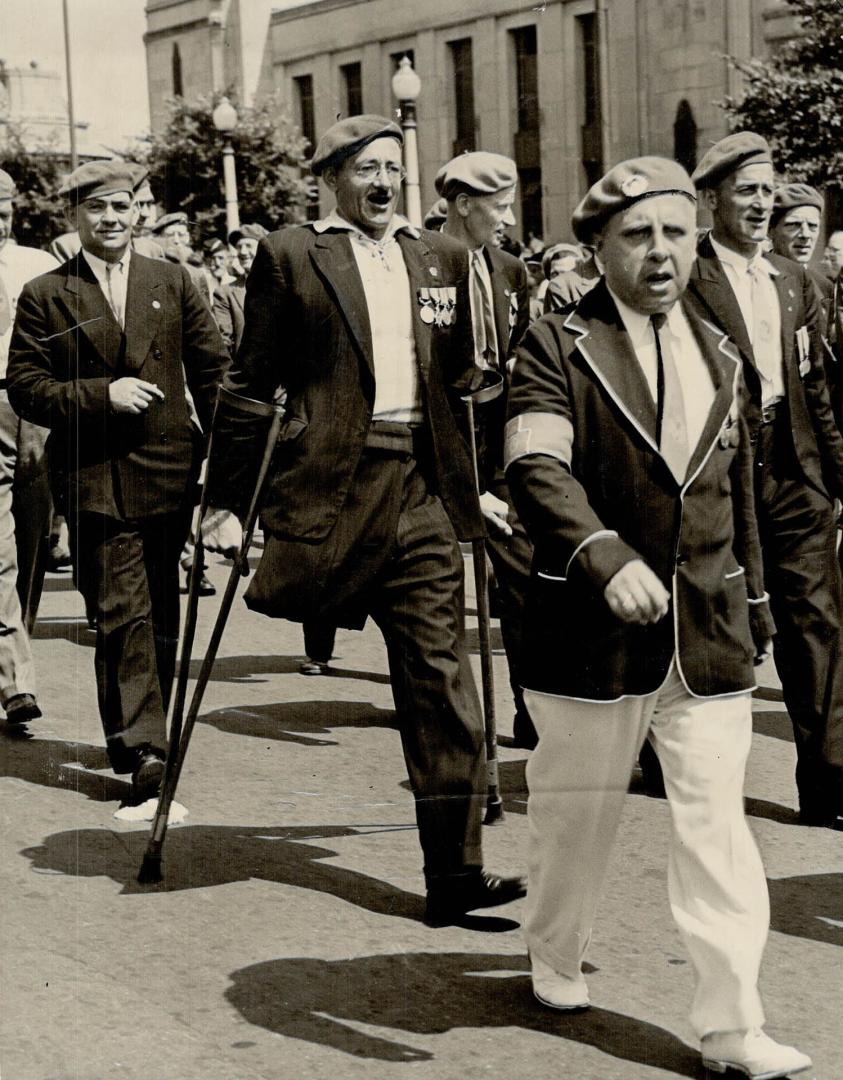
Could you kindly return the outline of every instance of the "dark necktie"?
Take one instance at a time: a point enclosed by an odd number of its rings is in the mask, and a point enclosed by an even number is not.
[[[689,459],[688,435],[684,404],[678,373],[668,334],[663,332],[666,316],[662,314],[656,314],[651,317],[655,338],[658,368],[657,434],[661,453],[678,483],[683,484],[686,475]]]

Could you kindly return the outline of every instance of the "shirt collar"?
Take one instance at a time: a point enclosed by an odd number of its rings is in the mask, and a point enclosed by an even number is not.
[[[349,232],[373,244],[385,244],[401,231],[405,232],[414,239],[420,239],[420,232],[402,215],[394,214],[383,237],[377,242],[341,216],[335,207],[327,216],[312,223],[313,230],[319,234],[332,230]]]
[[[713,236],[709,236],[712,246],[717,257],[721,262],[731,266],[742,275],[756,269],[763,269],[770,276],[778,276],[779,272],[769,261],[764,258],[764,252],[760,249],[749,259],[715,240]]]
[[[121,272],[125,275],[129,267],[131,252],[131,243],[116,264],[110,264],[99,257],[94,255],[85,249],[81,249],[81,253],[91,269],[98,278],[105,278],[107,273],[107,267],[110,265],[117,265],[121,267]]]
[[[607,285],[635,350],[653,345],[653,338],[650,331],[651,321],[651,316],[634,310],[622,301],[612,289]],[[666,315],[665,325],[673,338],[681,338],[686,325],[685,319],[680,303],[676,302]]]

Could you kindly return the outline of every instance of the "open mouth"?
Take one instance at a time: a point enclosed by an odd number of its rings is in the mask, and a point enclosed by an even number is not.
[[[661,289],[673,282],[673,275],[666,271],[654,271],[646,275],[645,279],[650,288]]]
[[[375,208],[376,212],[382,212],[390,207],[392,200],[392,195],[388,192],[376,192],[369,195],[367,198],[368,203]]]

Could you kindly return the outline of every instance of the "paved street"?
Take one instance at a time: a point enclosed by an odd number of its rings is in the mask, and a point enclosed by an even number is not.
[[[51,575],[34,644],[44,715],[27,740],[2,737],[2,920],[0,931],[0,1074],[3,1080],[329,1080],[414,1077],[423,1080],[472,1080],[476,1078],[605,1080],[703,1076],[687,1016],[692,973],[671,920],[666,895],[667,804],[631,792],[589,958],[592,1010],[569,1019],[544,1010],[531,997],[518,905],[471,919],[471,926],[433,930],[423,926],[421,863],[379,632],[340,632],[331,676],[300,676],[301,628],[250,614],[238,599],[195,733],[179,793],[191,816],[167,838],[164,885],[143,889],[135,881],[147,829],[112,817],[128,786],[108,772],[96,710],[92,636],[68,575]],[[747,787],[748,807],[770,881],[772,929],[762,977],[770,1033],[811,1053],[821,1080],[843,1078],[839,1015],[843,980],[843,835],[795,825],[792,738],[773,670],[764,668]],[[509,874],[525,870],[525,753],[507,746],[512,710],[503,655],[496,657],[506,822],[484,832],[487,866]],[[202,601],[197,655],[206,642],[219,597]],[[209,576],[221,586],[226,568],[215,561]]]

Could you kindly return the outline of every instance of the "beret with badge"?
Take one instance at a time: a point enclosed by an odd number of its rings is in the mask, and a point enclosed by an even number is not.
[[[513,160],[501,154],[484,151],[474,151],[459,155],[441,167],[434,180],[434,185],[438,194],[450,202],[462,193],[474,196],[492,195],[516,185],[518,179],[517,166]]]
[[[0,201],[5,201],[13,199],[17,192],[15,183],[11,176],[0,168]]]
[[[317,145],[310,164],[311,172],[318,177],[329,167],[337,167],[372,142],[382,137],[394,138],[399,144],[403,144],[403,133],[397,124],[385,117],[371,114],[363,114],[343,119],[332,125],[322,136]]]
[[[176,211],[164,215],[158,219],[152,227],[151,231],[157,235],[162,234],[167,227],[175,224],[188,225],[189,221],[187,213],[180,211]]]
[[[780,185],[776,190],[770,224],[774,225],[785,214],[792,209],[803,206],[816,207],[821,213],[824,207],[823,198],[817,190],[809,185],[798,182]]]
[[[230,233],[228,238],[230,245],[235,245],[242,239],[247,239],[260,240],[269,234],[268,230],[260,224],[252,223],[248,223],[242,225]]]
[[[133,193],[137,185],[135,170],[138,167],[122,161],[91,161],[81,164],[66,177],[58,190],[58,194],[71,202],[82,202],[89,199],[122,192]]]
[[[751,164],[772,164],[772,153],[768,143],[762,136],[750,131],[733,132],[717,142],[708,149],[692,174],[692,180],[698,190],[717,187],[721,182],[738,169]]]
[[[572,217],[572,229],[575,236],[581,243],[590,244],[611,217],[644,199],[664,195],[680,195],[695,203],[696,197],[694,186],[684,168],[676,161],[654,156],[645,156],[618,163],[592,186],[575,210]]]

